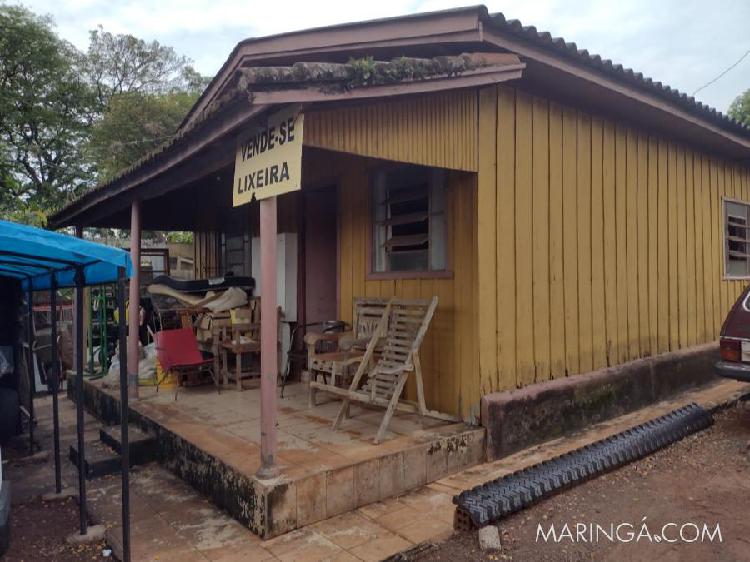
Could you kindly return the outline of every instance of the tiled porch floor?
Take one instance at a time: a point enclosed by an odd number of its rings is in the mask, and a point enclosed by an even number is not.
[[[339,430],[332,430],[331,425],[341,403],[318,393],[319,406],[309,408],[306,383],[297,383],[286,386],[283,398],[278,397],[278,461],[283,476],[295,480],[324,471],[359,463],[465,432],[471,428],[462,423],[450,423],[411,414],[395,413],[383,442],[376,446],[372,442],[383,416],[383,409],[365,409],[355,404],[351,406],[351,417],[343,422]],[[248,475],[253,475],[259,468],[260,422],[260,392],[256,385],[241,392],[233,388],[225,388],[218,394],[214,387],[180,388],[176,401],[172,389],[162,389],[157,393],[154,387],[139,387],[140,399],[132,403],[130,407]],[[108,394],[118,397],[118,390],[105,389]],[[478,434],[484,430],[473,428]]]
[[[351,405],[351,417],[345,420],[338,431],[330,428],[340,406],[339,401],[319,393],[320,406],[308,407],[308,387],[304,383],[289,385],[278,401],[278,452],[279,478],[260,480],[254,477],[260,465],[260,393],[257,387],[241,391],[225,389],[219,394],[214,387],[181,388],[176,401],[173,391],[141,387],[139,400],[131,402],[130,409],[146,420],[149,427],[164,429],[193,446],[193,453],[186,453],[182,445],[166,454],[166,464],[206,494],[219,498],[217,503],[242,522],[247,516],[249,527],[267,539],[404,493],[484,461],[484,428],[398,413],[392,419],[384,441],[375,446],[372,442],[384,414],[383,409],[368,409]],[[115,399],[119,391],[103,388],[99,381],[86,382]],[[231,487],[244,479],[247,483],[239,494]],[[206,470],[212,485],[206,485]],[[250,513],[244,505],[254,506]]]

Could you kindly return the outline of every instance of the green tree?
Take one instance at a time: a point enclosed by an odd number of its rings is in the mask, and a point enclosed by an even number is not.
[[[730,106],[728,111],[728,115],[748,127],[750,127],[750,88],[734,100]]]
[[[83,156],[83,149],[88,137],[91,112],[95,101],[89,88],[80,77],[77,66],[80,54],[73,46],[57,37],[48,18],[38,16],[23,7],[0,5],[0,183],[0,215],[35,222],[43,222],[46,214],[76,197],[92,185],[92,168]]]
[[[91,158],[96,163],[100,180],[105,181],[111,179],[123,170],[137,162],[140,158],[168,140],[173,135],[181,121],[197,98],[197,93],[179,92],[163,94],[147,94],[139,92],[128,92],[112,96],[107,109],[102,118],[93,128],[89,150]]]
[[[90,32],[90,43],[82,65],[84,76],[94,91],[101,113],[94,124],[87,152],[97,169],[99,181],[107,181],[136,162],[143,156],[170,139],[208,81],[192,68],[190,59],[176,53],[172,48],[155,41],[148,42],[128,34],[112,34],[99,28]]]
[[[109,179],[170,138],[208,80],[197,73],[190,65],[191,61],[169,47],[127,35],[109,33],[100,28],[91,32],[89,49],[82,53],[56,35],[50,17],[41,17],[22,7],[0,5],[0,216],[44,225],[46,217],[99,182]]]
[[[84,76],[94,89],[101,109],[107,109],[111,97],[126,93],[161,94],[201,91],[206,84],[206,80],[192,68],[190,59],[175,52],[173,48],[162,45],[157,41],[148,42],[128,34],[114,34],[105,31],[100,27],[90,32],[90,43],[82,65]]]

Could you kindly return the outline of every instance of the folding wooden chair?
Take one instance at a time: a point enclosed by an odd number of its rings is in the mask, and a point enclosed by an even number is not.
[[[356,297],[353,302],[353,316],[352,329],[346,332],[326,333],[309,333],[304,338],[308,348],[308,372],[310,377],[309,390],[309,407],[317,406],[316,393],[325,390],[330,386],[344,387],[349,384],[352,373],[364,356],[368,345],[388,303],[388,299],[376,297]],[[324,347],[324,351],[319,351],[319,347]]]
[[[156,381],[157,393],[159,386],[170,372],[175,372],[178,377],[178,384],[175,389],[175,401],[182,378],[192,373],[209,373],[219,392],[220,390],[218,375],[214,371],[212,358],[205,358],[199,349],[197,340],[192,328],[181,328],[172,330],[163,330],[155,333],[155,346],[159,363],[164,373],[162,379]]]
[[[436,295],[429,301],[417,300],[391,299],[386,307],[348,390],[335,388],[325,389],[344,398],[338,414],[333,424],[335,430],[347,416],[351,401],[384,407],[386,411],[374,440],[375,445],[381,442],[395,410],[451,421],[458,421],[457,417],[426,409],[419,350],[438,303]],[[417,403],[400,399],[410,371],[414,371],[416,377]],[[374,351],[381,337],[386,338],[382,350],[373,366]],[[366,374],[367,378],[360,388],[360,383]]]

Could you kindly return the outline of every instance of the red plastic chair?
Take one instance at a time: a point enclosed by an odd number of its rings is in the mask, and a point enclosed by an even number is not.
[[[199,348],[195,334],[191,328],[182,328],[171,330],[163,330],[155,333],[155,346],[158,360],[164,373],[161,381],[157,380],[157,390],[170,371],[175,371],[180,376],[192,372],[208,372],[219,390],[219,381],[213,369],[213,359],[204,358]],[[179,380],[175,392],[176,400]]]

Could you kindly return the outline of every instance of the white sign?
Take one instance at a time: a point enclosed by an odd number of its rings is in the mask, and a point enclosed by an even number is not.
[[[270,116],[265,127],[248,134],[242,135],[238,138],[233,189],[233,206],[239,206],[250,202],[254,198],[258,200],[301,189],[301,173],[304,114],[297,108],[288,108]]]

